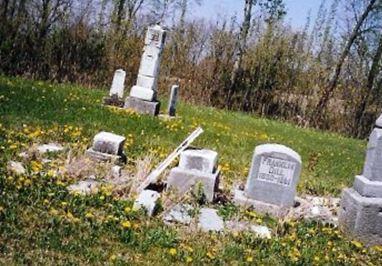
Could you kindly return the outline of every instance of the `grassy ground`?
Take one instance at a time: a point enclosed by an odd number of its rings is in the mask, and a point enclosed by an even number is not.
[[[273,142],[287,145],[297,151],[303,157],[303,171],[298,190],[300,194],[331,195],[339,196],[341,189],[351,184],[354,178],[362,169],[366,142],[347,138],[334,134],[298,128],[289,124],[255,117],[240,113],[223,111],[181,103],[178,112],[180,119],[167,122],[129,112],[103,107],[100,102],[106,91],[85,89],[76,86],[52,84],[5,77],[0,77],[0,190],[0,262],[59,264],[103,263],[129,264],[200,263],[261,264],[381,264],[382,248],[367,248],[355,241],[346,240],[337,229],[312,223],[291,221],[280,222],[231,206],[217,206],[225,216],[238,215],[244,219],[270,226],[275,236],[270,240],[261,240],[250,234],[191,235],[185,231],[167,227],[157,218],[150,219],[141,214],[130,210],[132,202],[120,200],[106,190],[88,198],[69,194],[64,187],[75,181],[49,173],[52,169],[60,167],[59,162],[47,165],[33,159],[28,165],[28,175],[16,177],[6,172],[6,163],[12,159],[17,160],[17,154],[34,143],[59,142],[80,153],[84,152],[94,134],[102,130],[111,131],[127,137],[125,150],[129,158],[129,167],[134,167],[134,162],[150,154],[155,158],[153,163],[158,163],[188,135],[196,126],[202,126],[206,132],[196,141],[194,145],[215,150],[219,153],[225,191],[229,192],[233,183],[245,181],[249,168],[254,147],[259,144]]]

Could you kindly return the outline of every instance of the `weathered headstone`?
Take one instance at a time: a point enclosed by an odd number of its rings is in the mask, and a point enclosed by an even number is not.
[[[108,105],[112,105],[122,107],[124,103],[122,99],[123,99],[124,93],[124,86],[126,74],[125,70],[119,69],[117,70],[116,70],[114,75],[111,88],[109,93],[109,97],[105,97],[104,100],[104,104]]]
[[[341,228],[346,232],[366,243],[370,245],[382,245],[382,129],[376,127],[371,134],[369,140],[363,174],[356,177],[352,188],[344,189],[342,194],[341,205],[339,213],[339,223]]]
[[[196,150],[190,149],[181,153],[180,158],[179,166],[171,170],[167,181],[169,189],[173,188],[181,195],[187,192],[190,188],[199,183],[202,185],[204,195],[207,201],[212,202],[214,199],[214,194],[218,187],[219,177],[219,173],[217,166],[218,155],[216,152],[209,150]]]
[[[257,211],[277,216],[282,216],[286,214],[289,208],[293,206],[295,197],[297,184],[301,173],[301,157],[294,151],[286,146],[275,144],[267,144],[256,147],[253,158],[251,168],[244,191],[237,189],[235,192],[234,200],[237,204],[253,206]]]
[[[86,153],[92,158],[96,160],[102,161],[121,162],[126,162],[126,157],[123,151],[123,146],[126,138],[112,133],[106,132],[99,132],[94,138],[92,147],[88,149]]]
[[[171,88],[170,97],[168,107],[168,114],[170,117],[174,117],[176,114],[176,106],[178,98],[179,88],[179,86],[177,85],[173,85]]]
[[[141,61],[139,72],[136,85],[132,87],[130,94],[125,103],[125,108],[132,109],[139,113],[152,115],[156,116],[159,112],[160,104],[157,100],[157,83],[162,53],[166,37],[166,30],[158,25],[148,27],[147,35],[146,33],[144,52]]]

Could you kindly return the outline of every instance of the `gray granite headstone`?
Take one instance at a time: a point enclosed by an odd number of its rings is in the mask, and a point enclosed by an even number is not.
[[[375,128],[371,134],[368,143],[364,168],[362,175],[357,175],[352,188],[344,189],[342,194],[341,205],[339,213],[339,223],[342,230],[359,239],[369,245],[382,245],[382,128]]]
[[[289,207],[293,206],[296,192],[296,188],[301,172],[301,157],[294,151],[286,146],[275,144],[267,144],[256,147],[249,176],[247,182],[245,192],[248,197],[257,200],[276,205]]]

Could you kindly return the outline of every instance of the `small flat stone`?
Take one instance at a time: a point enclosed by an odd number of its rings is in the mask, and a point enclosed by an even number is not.
[[[271,237],[271,232],[269,228],[265,226],[253,225],[250,228],[252,229],[250,230],[257,234],[258,237],[263,238],[270,239]]]
[[[151,216],[153,215],[157,204],[158,199],[160,198],[160,194],[158,192],[151,190],[143,190],[139,195],[134,204],[133,209],[136,210],[143,208],[146,210],[148,215]]]
[[[51,143],[52,144],[47,144],[41,145],[37,147],[37,151],[41,154],[44,154],[48,152],[59,152],[63,150],[64,148],[61,146],[60,145]]]
[[[100,183],[95,180],[91,179],[86,179],[88,180],[81,181],[76,184],[71,185],[67,188],[70,192],[79,193],[85,195],[93,194],[98,192],[98,188],[100,184]]]
[[[7,167],[10,172],[12,172],[17,175],[22,175],[26,174],[26,170],[21,162],[11,161],[8,163],[8,167]]]
[[[187,225],[191,223],[192,218],[189,213],[192,209],[191,205],[187,205],[179,204],[173,208],[165,215],[163,220],[164,220],[165,223],[176,223],[185,224]]]
[[[224,229],[224,223],[222,218],[217,214],[217,210],[209,208],[204,208],[200,210],[199,222],[198,226],[202,231],[207,232],[211,231],[218,232],[223,231]]]

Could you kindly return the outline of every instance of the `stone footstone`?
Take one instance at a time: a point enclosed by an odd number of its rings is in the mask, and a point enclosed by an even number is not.
[[[220,171],[213,174],[205,173],[199,171],[195,171],[185,170],[179,167],[171,169],[169,176],[167,180],[167,184],[169,188],[174,189],[180,195],[182,195],[197,184],[199,183],[202,185],[203,191],[205,197],[208,202],[212,202],[214,199],[214,192],[218,189]]]
[[[370,245],[382,245],[382,198],[373,198],[361,196],[357,191],[352,188],[343,190],[340,210],[339,211],[339,224],[341,229],[348,234]]]
[[[200,210],[200,213],[198,226],[202,231],[207,232],[219,232],[224,230],[224,222],[222,218],[217,214],[217,210],[208,208],[204,208]]]
[[[129,109],[131,109],[140,114],[145,114],[153,116],[157,116],[159,114],[160,108],[160,102],[158,101],[151,102],[132,97],[128,97],[125,103],[125,104],[124,108]]]

